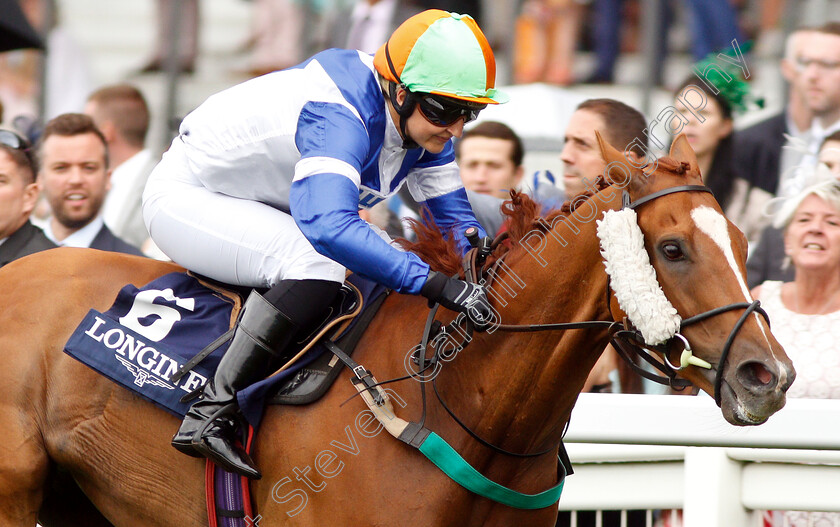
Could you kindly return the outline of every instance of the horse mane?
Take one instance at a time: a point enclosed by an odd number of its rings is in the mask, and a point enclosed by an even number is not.
[[[418,256],[429,265],[432,270],[452,275],[461,269],[461,257],[454,238],[450,232],[445,233],[440,230],[427,207],[422,207],[421,211],[421,221],[411,218],[406,219],[408,226],[413,230],[416,236],[416,241],[411,241],[404,238],[399,238],[395,241],[407,251],[412,252]]]
[[[657,159],[657,168],[661,168],[674,175],[687,176],[687,174],[690,169],[690,164],[684,161],[679,161],[669,156],[665,156]]]
[[[432,270],[452,275],[462,273],[462,257],[450,232],[443,233],[435,223],[428,209],[423,208],[421,215],[422,220],[409,219],[408,223],[416,235],[416,242],[398,238],[397,243],[406,250],[414,253],[429,265]],[[551,210],[543,219],[541,205],[526,194],[511,189],[509,200],[504,201],[501,207],[502,214],[507,217],[505,222],[510,241],[516,242],[535,229],[545,233],[547,227],[557,216],[567,216],[592,197],[595,192],[587,191],[566,202],[559,208]],[[514,253],[523,250],[518,243],[504,243],[498,247],[491,258],[497,258],[508,252]],[[599,191],[610,185],[602,176],[595,180],[595,188]]]

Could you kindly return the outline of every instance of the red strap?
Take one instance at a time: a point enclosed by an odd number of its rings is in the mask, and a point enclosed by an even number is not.
[[[205,491],[206,505],[208,516],[208,527],[218,527],[215,500],[215,465],[208,459],[205,466]],[[251,502],[249,480],[247,477],[242,476],[240,479],[242,494],[244,514],[252,520],[251,525],[255,519]],[[250,453],[254,436],[254,428],[249,424],[247,438],[245,448],[246,452]]]
[[[215,466],[208,458],[205,467],[205,489],[206,505],[208,516],[208,523],[209,527],[217,527],[217,520],[215,502],[214,480]]]
[[[255,519],[251,501],[249,479],[244,476],[240,478],[242,490],[243,502],[243,508],[247,519],[248,518]],[[254,440],[254,428],[249,423],[248,428],[248,433],[245,447],[245,451],[249,454],[251,453],[253,438]],[[214,524],[209,527],[216,527]]]

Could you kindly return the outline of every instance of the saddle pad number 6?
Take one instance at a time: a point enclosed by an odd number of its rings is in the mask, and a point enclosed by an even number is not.
[[[169,302],[182,309],[190,311],[195,311],[195,299],[177,297],[172,289],[164,289],[162,290],[147,290],[141,291],[135,296],[134,301],[128,313],[119,319],[120,324],[138,333],[151,341],[159,342],[170,333],[175,323],[182,319],[182,313],[173,306],[154,302],[159,299]],[[148,318],[153,316],[157,317],[152,323],[148,323]],[[141,319],[145,319],[147,324],[141,323]]]

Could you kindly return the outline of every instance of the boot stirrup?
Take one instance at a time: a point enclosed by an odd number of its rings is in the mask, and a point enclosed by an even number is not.
[[[202,438],[209,428],[216,423],[217,420],[228,415],[234,416],[238,411],[238,406],[234,401],[219,408],[210,415],[195,432],[191,440],[193,445],[200,444],[202,443]]]

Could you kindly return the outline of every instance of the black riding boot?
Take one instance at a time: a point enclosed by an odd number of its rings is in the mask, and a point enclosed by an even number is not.
[[[252,292],[244,305],[230,345],[219,365],[214,377],[206,383],[201,399],[192,405],[177,433],[172,440],[172,445],[181,452],[194,456],[205,456],[224,469],[255,479],[260,479],[261,475],[250,456],[242,449],[234,446],[233,441],[235,427],[236,393],[267,375],[271,360],[283,350],[297,329],[287,316],[258,293]]]

